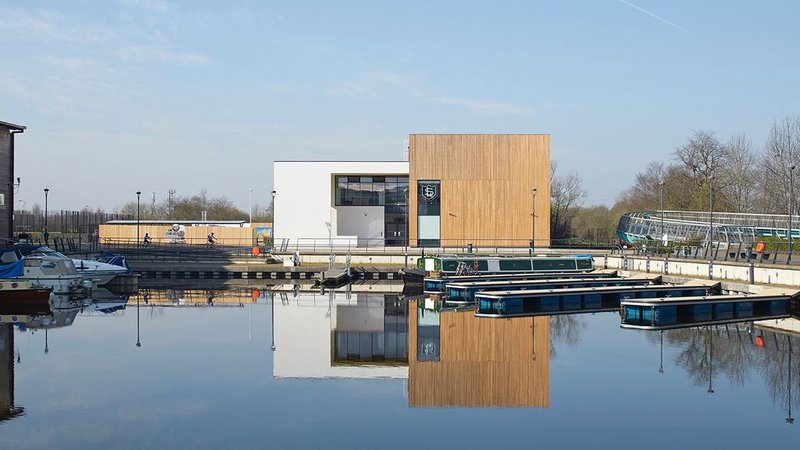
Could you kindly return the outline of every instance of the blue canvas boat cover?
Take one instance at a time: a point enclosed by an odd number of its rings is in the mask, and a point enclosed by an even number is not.
[[[23,275],[24,265],[24,259],[12,263],[0,265],[0,279],[17,277]]]

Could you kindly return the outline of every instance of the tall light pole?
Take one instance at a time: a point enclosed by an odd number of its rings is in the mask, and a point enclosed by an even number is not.
[[[713,259],[713,182],[715,178],[713,174],[709,179],[709,227],[709,239],[708,241],[709,257]]]
[[[253,190],[251,186],[249,189],[249,217],[250,225],[252,228],[253,219],[252,200],[252,194]]]
[[[535,249],[535,199],[537,191],[537,188],[532,188],[531,191],[532,195],[531,214],[531,226],[532,230],[531,235],[531,251],[533,252]]]
[[[48,225],[48,200],[49,188],[44,188],[45,200],[45,209],[44,226],[44,230],[43,234],[45,245],[48,245],[49,238]]]
[[[659,183],[660,199],[661,225],[661,229],[662,243],[663,243],[665,231],[664,224],[664,213],[663,192],[665,183],[663,180]]]
[[[140,238],[140,199],[141,191],[137,191],[136,193],[137,197],[137,235],[136,244],[137,248],[139,246]]]
[[[787,234],[788,238],[788,250],[787,263],[791,263],[793,244],[792,228],[793,228],[792,221],[793,223],[793,194],[793,176],[796,166],[794,165],[790,167],[790,183],[789,202],[789,206],[788,213],[789,213]]]
[[[275,220],[276,216],[275,211],[275,204],[276,190],[272,190],[274,191],[271,191],[272,199],[272,232],[273,250],[274,248],[275,250],[277,241],[276,240],[276,233]]]
[[[404,190],[404,194],[405,204],[404,208],[405,216],[405,226],[404,249],[404,267],[408,267],[408,256],[409,232],[408,234],[409,226],[409,195],[408,186]]]

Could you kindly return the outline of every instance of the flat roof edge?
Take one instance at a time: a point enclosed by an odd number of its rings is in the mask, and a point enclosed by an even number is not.
[[[551,133],[409,133],[409,136],[551,136]]]
[[[273,163],[280,162],[317,162],[340,163],[407,163],[410,161],[400,160],[392,160],[388,161],[380,160],[321,160],[274,160]]]
[[[0,126],[14,130],[20,131],[24,131],[27,127],[26,126],[18,125],[12,123],[1,121],[0,122]]]

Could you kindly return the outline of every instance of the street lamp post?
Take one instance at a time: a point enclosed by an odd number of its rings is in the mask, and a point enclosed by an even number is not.
[[[250,225],[252,228],[253,219],[252,200],[252,194],[253,190],[251,186],[249,189],[249,219]]]
[[[712,175],[709,179],[709,235],[708,244],[709,258],[713,259],[713,196],[713,184],[715,177]]]
[[[48,200],[49,188],[44,188],[45,200],[45,209],[44,226],[44,230],[43,234],[45,245],[48,245],[49,238],[48,225]]]
[[[788,250],[787,263],[791,263],[793,246],[793,238],[792,234],[793,222],[793,199],[793,176],[796,166],[794,165],[790,167],[790,180],[789,203],[789,207],[788,211],[789,215],[788,220],[788,228],[787,232],[788,240]]]
[[[140,238],[140,199],[141,191],[137,191],[136,193],[137,197],[137,233],[136,246],[139,246]]]
[[[404,267],[408,267],[408,259],[409,229],[409,197],[408,186],[404,190],[405,205],[404,209],[405,217],[405,226],[404,249]]]
[[[662,244],[665,239],[664,238],[665,231],[664,224],[664,206],[663,199],[664,181],[659,182],[660,200],[661,223],[661,228]]]
[[[272,200],[272,233],[273,249],[275,249],[277,244],[276,237],[276,233],[275,220],[276,216],[275,211],[275,204],[276,192],[274,189],[272,192],[271,190]]]
[[[531,191],[532,195],[531,214],[531,229],[532,227],[531,236],[531,251],[533,252],[535,249],[535,199],[537,191],[537,188],[532,188]]]

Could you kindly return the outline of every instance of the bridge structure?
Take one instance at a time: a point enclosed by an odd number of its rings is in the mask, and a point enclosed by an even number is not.
[[[652,241],[684,242],[695,239],[707,242],[750,243],[766,238],[787,239],[790,221],[789,215],[686,211],[651,210],[624,213],[620,219],[616,231],[617,237],[624,242],[633,244],[645,241]],[[791,234],[794,239],[800,238],[800,216],[794,215],[791,219]]]

